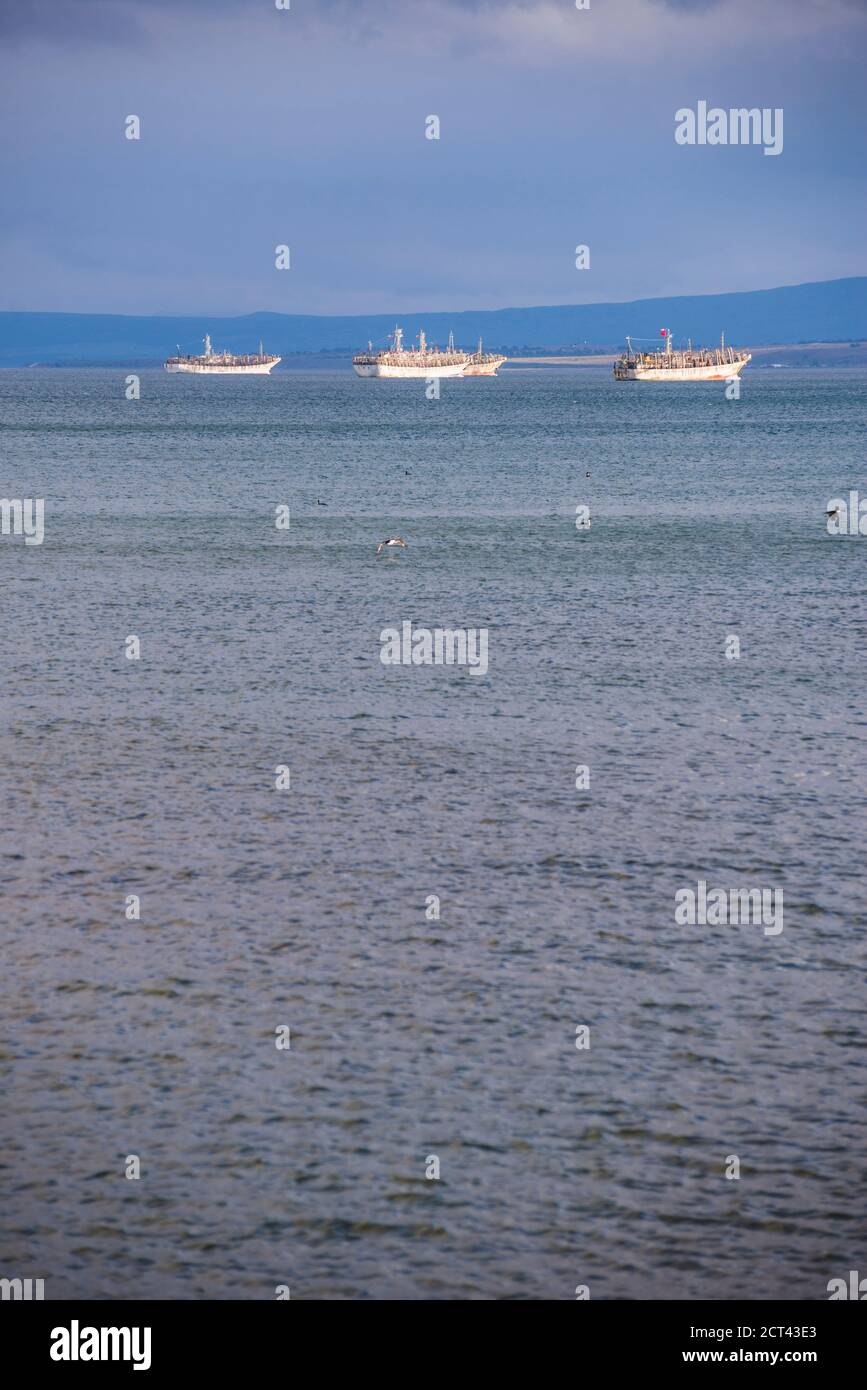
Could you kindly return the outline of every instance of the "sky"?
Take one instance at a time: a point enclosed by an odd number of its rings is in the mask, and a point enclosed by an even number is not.
[[[116,313],[366,313],[562,304],[756,289],[867,273],[867,82],[867,0],[592,0],[580,11],[573,0],[292,0],[289,9],[259,0],[0,0],[0,309]],[[783,153],[767,157],[760,146],[677,144],[676,111],[710,107],[783,108]],[[290,269],[275,269],[276,246],[290,247]],[[140,118],[140,140],[125,138],[127,116]],[[439,117],[440,140],[426,139],[426,117]],[[589,268],[575,268],[578,244],[589,246]]]

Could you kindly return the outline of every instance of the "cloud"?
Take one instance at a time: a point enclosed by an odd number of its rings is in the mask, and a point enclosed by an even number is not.
[[[138,4],[119,5],[116,0],[70,0],[59,4],[52,0],[0,0],[0,42],[15,47],[35,41],[49,45],[100,44],[123,46],[142,41],[144,33],[140,20],[141,10],[155,0],[139,0]]]
[[[393,307],[475,304],[560,302],[818,279],[863,271],[863,87],[858,59],[865,7],[850,0],[714,0],[590,0],[590,11],[577,11],[572,0],[295,0],[287,13],[263,0],[0,0],[0,20],[13,42],[0,83],[0,118],[8,137],[0,151],[0,174],[10,211],[2,228],[6,300],[21,308],[292,310]],[[674,111],[701,98],[723,106],[785,106],[786,156],[768,161],[755,150],[685,150],[674,143]],[[577,276],[572,248],[580,241],[593,245],[592,275]],[[275,274],[274,246],[292,246],[292,275]],[[442,116],[442,142],[426,141],[423,122],[430,111]],[[142,117],[141,142],[123,138],[127,113]]]
[[[322,38],[342,46],[374,44],[399,51],[457,54],[488,51],[532,66],[543,59],[557,63],[586,50],[610,52],[646,41],[660,45],[705,39],[716,44],[748,33],[790,35],[792,30],[830,32],[864,16],[867,0],[762,0],[623,0],[615,4],[590,0],[591,9],[578,12],[569,0],[438,0],[423,5],[402,0],[291,0],[291,9],[281,13],[267,0],[63,0],[0,0],[0,38],[10,45],[113,46],[138,47],[172,41],[179,28],[194,25],[198,35],[213,30],[275,33],[275,24],[302,40]]]

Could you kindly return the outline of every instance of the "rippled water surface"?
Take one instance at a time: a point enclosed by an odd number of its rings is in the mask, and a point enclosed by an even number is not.
[[[427,401],[422,383],[375,383],[328,371],[202,382],[142,371],[140,401],[124,399],[124,371],[40,371],[0,373],[3,496],[46,498],[45,543],[3,535],[3,1142],[1,1274],[46,1278],[46,1297],[270,1298],[283,1282],[296,1298],[570,1299],[581,1282],[594,1298],[824,1298],[828,1279],[865,1267],[865,676],[867,537],[829,537],[824,524],[828,498],[867,488],[865,382],[858,371],[748,371],[736,403],[720,387],[615,385],[607,372],[561,369],[442,384],[441,400]],[[489,672],[381,664],[379,631],[401,623],[489,628]],[[784,931],[677,924],[673,895],[697,884],[784,889]],[[398,533],[407,551],[376,559],[375,543]],[[575,507],[591,506],[591,531],[575,530]],[[273,788],[279,764],[291,767],[290,790]],[[141,920],[125,919],[127,895],[140,896]],[[740,1157],[740,1181],[725,1180],[727,1155]],[[290,530],[274,527],[277,505],[291,507]],[[127,635],[140,637],[141,660],[125,659]],[[275,1048],[277,1026],[291,1027],[291,1050]],[[123,1177],[131,1154],[141,1157],[141,1180]],[[425,1180],[428,1156],[439,1156],[441,1180]],[[590,1050],[574,1047],[579,1024],[590,1026]],[[740,660],[725,659],[728,635],[740,637]],[[576,790],[576,766],[590,767],[590,788]]]

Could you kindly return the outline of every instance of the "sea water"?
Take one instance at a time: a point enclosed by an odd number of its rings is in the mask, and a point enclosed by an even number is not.
[[[827,1298],[827,1281],[864,1261],[864,843],[867,538],[827,534],[827,501],[867,487],[863,372],[747,368],[738,401],[720,385],[616,384],[605,369],[503,370],[498,378],[449,382],[429,401],[423,383],[367,381],[337,370],[211,380],[140,371],[140,399],[127,399],[123,369],[0,372],[2,495],[45,500],[42,544],[3,534],[3,1191],[2,1274],[45,1277],[48,1298],[273,1298],[281,1285],[296,1299],[572,1299],[579,1284],[594,1298]],[[675,894],[697,885],[785,892],[785,930],[675,921]],[[487,667],[381,662],[383,629],[487,630]],[[377,543],[394,535],[408,543],[376,555]]]

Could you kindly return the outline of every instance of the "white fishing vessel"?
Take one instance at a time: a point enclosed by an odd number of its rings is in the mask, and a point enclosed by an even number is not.
[[[689,339],[687,350],[673,350],[671,329],[664,329],[660,331],[666,340],[665,347],[649,352],[633,350],[631,337],[627,337],[627,350],[614,365],[614,378],[621,381],[726,381],[738,376],[751,359],[751,354],[726,347],[723,333],[719,348],[711,349],[702,348],[694,349]]]
[[[212,346],[210,335],[206,335],[204,341],[204,355],[181,355],[179,348],[177,356],[168,358],[164,365],[166,371],[177,373],[194,373],[214,375],[223,374],[267,374],[282,359],[278,356],[265,354],[261,341],[258,353],[254,354],[238,355],[225,352],[215,352]]]
[[[353,356],[354,371],[361,377],[394,378],[441,378],[462,376],[470,355],[455,348],[451,334],[448,348],[444,351],[428,346],[424,331],[419,332],[417,349],[406,349],[403,344],[403,333],[401,327],[396,327],[391,338],[391,346],[383,351],[375,352],[372,343],[368,343],[368,351]]]
[[[468,377],[473,376],[495,376],[500,366],[508,359],[504,355],[493,353],[484,353],[482,339],[479,338],[477,351],[469,356],[464,371],[463,375]]]

